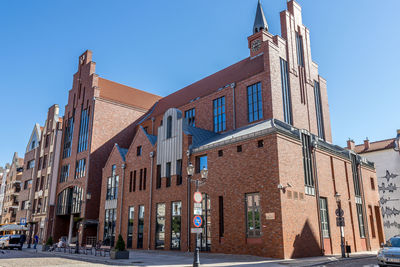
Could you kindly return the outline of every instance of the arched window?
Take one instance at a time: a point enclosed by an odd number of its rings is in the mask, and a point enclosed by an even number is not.
[[[166,139],[171,138],[172,134],[172,116],[168,116],[167,121],[167,133],[166,138],[168,138]]]

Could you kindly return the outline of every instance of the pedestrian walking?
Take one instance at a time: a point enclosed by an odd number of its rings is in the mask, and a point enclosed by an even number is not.
[[[24,234],[22,234],[20,238],[20,243],[21,249],[22,249],[24,242],[25,244],[26,239],[26,235]]]
[[[35,233],[34,240],[34,249],[36,249],[39,239],[37,235]]]

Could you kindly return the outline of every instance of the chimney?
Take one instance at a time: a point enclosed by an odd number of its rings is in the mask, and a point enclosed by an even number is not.
[[[367,136],[365,141],[364,139],[364,149],[367,150],[370,148],[370,143],[368,139],[368,138]]]
[[[347,149],[352,150],[354,150],[355,146],[355,144],[354,140],[353,140],[349,138],[349,140],[347,142]]]

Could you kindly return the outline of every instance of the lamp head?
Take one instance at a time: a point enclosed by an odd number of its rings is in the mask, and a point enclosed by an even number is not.
[[[341,195],[337,192],[336,192],[335,196],[336,202],[340,202]]]
[[[204,181],[205,180],[208,178],[208,169],[206,167],[203,167],[202,171],[201,169],[201,177]]]
[[[190,162],[188,166],[187,167],[187,173],[189,176],[193,176],[194,172],[194,167],[192,163]]]

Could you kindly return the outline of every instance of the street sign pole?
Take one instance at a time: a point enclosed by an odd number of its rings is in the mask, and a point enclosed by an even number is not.
[[[193,267],[199,267],[200,265],[199,252],[198,241],[199,237],[199,233],[197,231],[196,236],[196,247],[194,256]],[[197,179],[196,182],[196,193],[194,194],[198,194],[199,192],[199,183]]]

